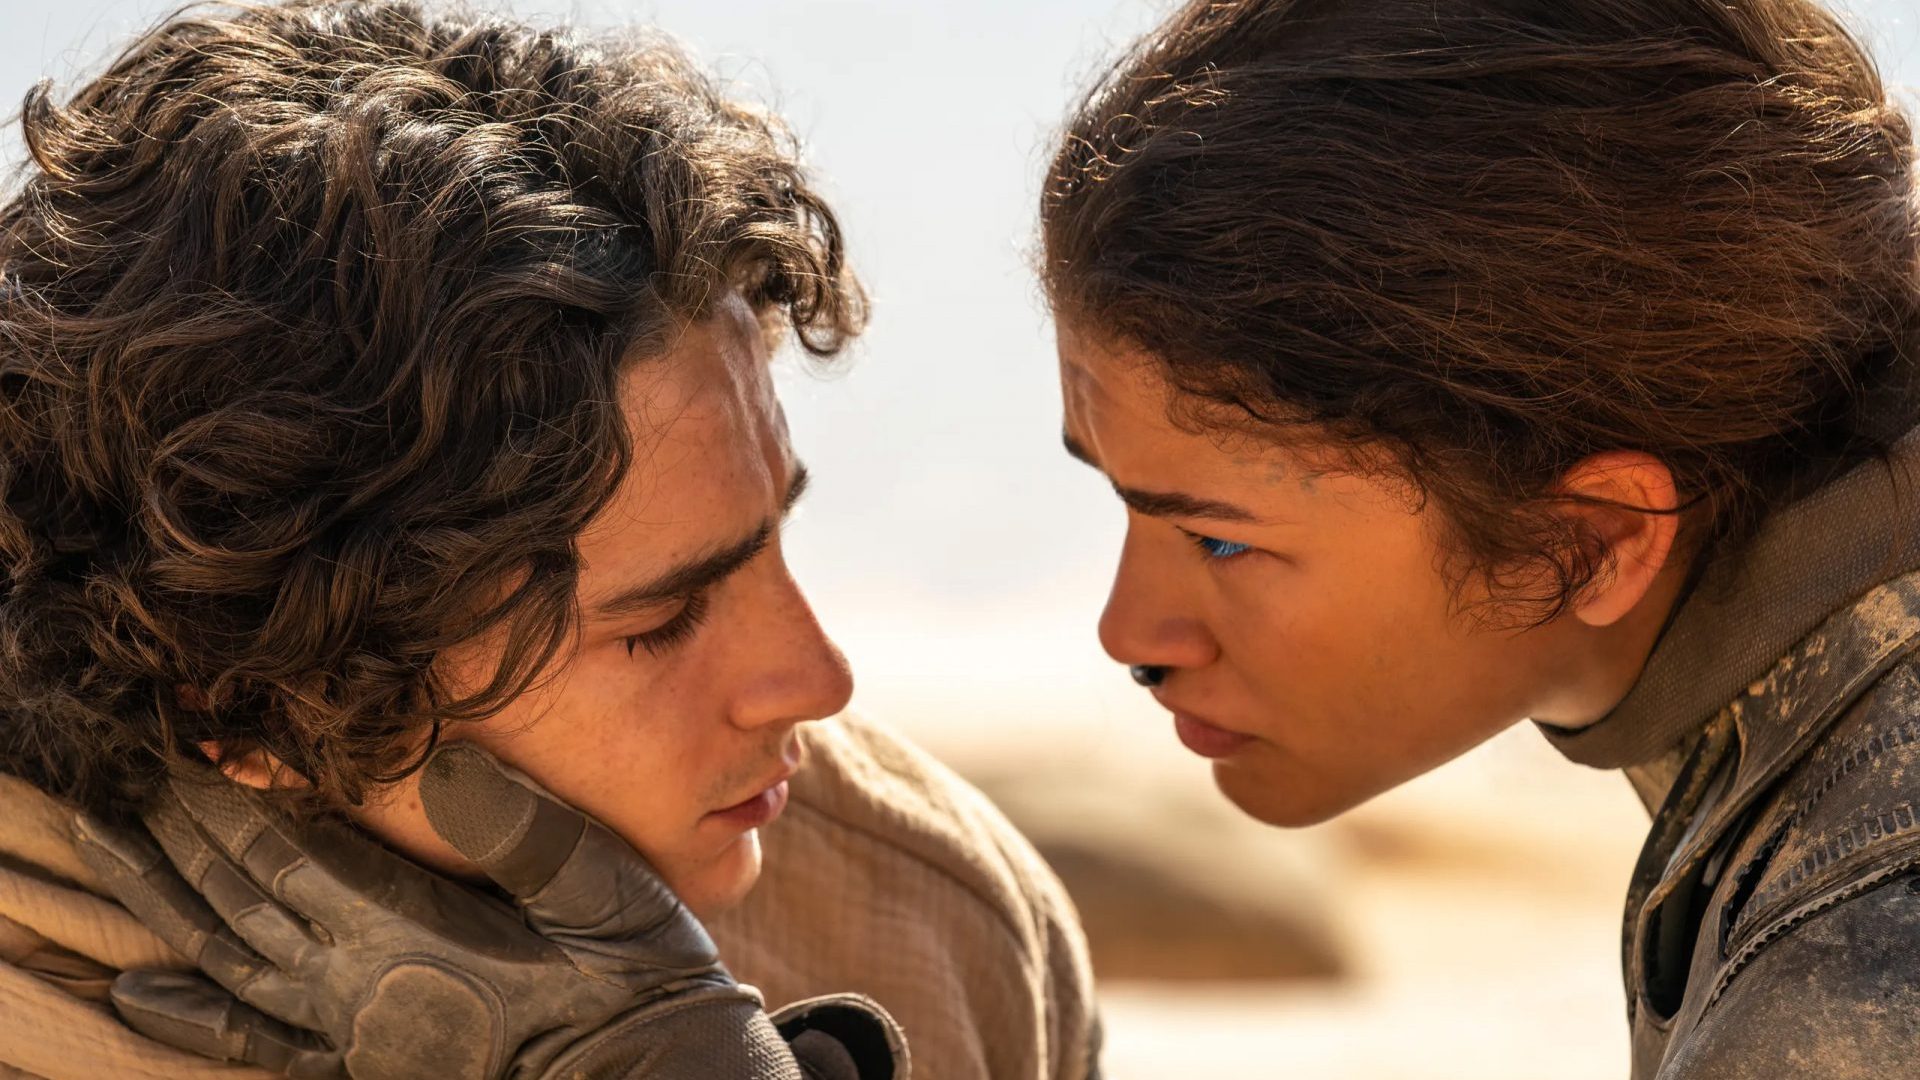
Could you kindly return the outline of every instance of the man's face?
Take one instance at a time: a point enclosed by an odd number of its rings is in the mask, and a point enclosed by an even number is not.
[[[1213,761],[1217,784],[1244,811],[1271,824],[1300,825],[1321,821],[1455,756],[1526,716],[1545,716],[1572,630],[1564,619],[1526,632],[1496,629],[1469,609],[1478,596],[1457,591],[1447,571],[1439,513],[1394,482],[1316,469],[1317,455],[1183,431],[1168,419],[1169,390],[1150,359],[1135,350],[1094,341],[1062,326],[1059,344],[1069,450],[1106,474],[1128,505],[1128,530],[1100,631],[1106,651],[1125,664],[1166,665],[1169,673],[1153,695],[1172,712],[1182,742]]]
[[[852,692],[845,660],[824,635],[782,558],[778,526],[804,483],[772,385],[760,328],[737,296],[683,336],[668,355],[639,362],[623,382],[623,400],[635,445],[634,464],[611,502],[580,538],[582,631],[578,651],[562,656],[543,683],[494,718],[448,729],[447,737],[469,739],[607,825],[642,852],[695,912],[712,913],[740,900],[757,880],[760,864],[758,830],[785,806],[785,780],[801,765],[796,725],[840,712]],[[362,824],[413,857],[452,873],[472,872],[427,824],[411,779],[359,815]],[[494,647],[479,643],[446,660],[449,677],[465,686],[488,676],[499,656]]]

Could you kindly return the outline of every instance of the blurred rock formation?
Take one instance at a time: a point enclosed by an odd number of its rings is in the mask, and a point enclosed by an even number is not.
[[[1335,850],[1318,834],[1274,831],[1241,816],[1210,785],[1191,776],[1090,761],[1082,768],[1063,770],[1057,762],[1029,769],[1004,766],[970,776],[1033,842],[1059,875],[1082,913],[1097,975],[1106,980],[1251,980],[1335,978],[1348,968],[1332,911]]]

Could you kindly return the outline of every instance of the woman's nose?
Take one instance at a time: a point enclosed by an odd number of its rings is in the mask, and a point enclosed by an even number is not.
[[[1135,529],[1130,529],[1099,624],[1099,637],[1105,651],[1117,661],[1136,670],[1136,680],[1157,682],[1170,669],[1205,666],[1217,656],[1217,645],[1184,589],[1188,568],[1166,565],[1163,557],[1140,542]]]

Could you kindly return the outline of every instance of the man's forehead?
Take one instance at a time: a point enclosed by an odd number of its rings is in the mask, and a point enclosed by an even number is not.
[[[740,419],[777,410],[768,351],[757,320],[737,295],[732,294],[704,319],[684,325],[669,341],[665,351],[631,358],[621,382],[622,405],[638,438],[656,437],[690,414],[707,419]]]
[[[722,314],[689,328],[665,355],[639,361],[622,382],[623,407],[633,445],[631,465],[608,503],[584,532],[579,543],[591,579],[634,572],[738,539],[764,521],[793,467],[793,457],[755,322]]]

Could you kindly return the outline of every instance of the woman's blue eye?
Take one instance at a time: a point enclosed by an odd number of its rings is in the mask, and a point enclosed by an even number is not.
[[[1192,536],[1196,543],[1207,556],[1214,559],[1229,559],[1252,549],[1250,545],[1203,536],[1197,534]]]

